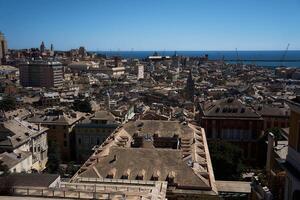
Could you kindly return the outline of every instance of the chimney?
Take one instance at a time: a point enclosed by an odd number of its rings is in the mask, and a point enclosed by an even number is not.
[[[275,138],[273,133],[269,132],[271,133],[268,133],[268,140],[267,155],[266,169],[267,173],[270,173],[271,167],[271,159],[273,152],[274,142]]]

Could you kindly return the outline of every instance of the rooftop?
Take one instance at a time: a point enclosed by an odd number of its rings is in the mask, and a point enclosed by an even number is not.
[[[34,123],[49,124],[67,125],[71,125],[80,120],[84,118],[85,118],[85,114],[80,112],[70,111],[66,112],[62,110],[54,110],[50,109],[44,113],[36,114],[29,118],[27,120]]]
[[[260,116],[255,110],[248,106],[242,103],[240,100],[231,98],[226,98],[228,99],[217,100],[219,101],[210,102],[202,106],[204,117],[216,117],[237,118],[254,118],[258,119],[262,118]]]
[[[7,147],[12,148],[17,147],[23,144],[28,141],[32,137],[36,136],[48,130],[49,129],[41,126],[21,120],[17,118],[15,118],[2,122],[1,121],[2,127],[2,129],[0,125],[1,134],[0,137],[1,138],[0,142],[0,146],[3,147]]]
[[[7,181],[8,179],[12,186],[20,186],[43,187],[48,187],[59,178],[59,175],[55,174],[45,174],[25,173],[19,173],[17,174],[11,174],[6,177],[0,177],[0,181],[1,185],[6,181]]]
[[[97,112],[96,112],[94,117],[91,119],[96,120],[101,120],[114,121],[115,119],[114,115],[110,112],[108,111],[99,111]]]
[[[153,120],[140,120],[138,121],[130,122],[124,125],[124,128],[127,132],[133,136],[134,134],[138,133],[139,136],[154,135],[156,134],[160,137],[172,137],[177,136],[181,138],[182,137],[192,137],[193,129],[186,125],[181,124],[177,121],[173,121]]]
[[[4,165],[5,165],[10,169],[19,163],[23,160],[27,158],[31,155],[31,152],[19,151],[15,152],[10,152],[12,153],[5,152],[0,154],[0,161],[2,161]]]
[[[125,179],[132,180],[151,180],[168,181],[168,186],[175,186],[176,190],[193,190],[193,192],[206,192],[211,195],[216,195],[217,191],[214,182],[214,177],[207,145],[204,129],[190,124],[182,124],[176,121],[144,120],[129,122],[122,127],[120,127],[100,146],[75,175],[72,179],[74,181],[77,177],[98,178]],[[177,140],[178,148],[167,147],[163,148],[155,148],[152,143],[155,142],[173,142]],[[138,148],[132,147],[133,141],[140,140],[135,136],[138,131],[138,136],[142,136],[144,145]],[[154,137],[157,133],[158,138],[154,139],[149,138]]]

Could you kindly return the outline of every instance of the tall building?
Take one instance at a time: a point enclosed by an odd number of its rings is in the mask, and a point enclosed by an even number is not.
[[[46,50],[45,45],[43,41],[42,42],[40,46],[40,50],[42,53],[45,52],[45,48]]]
[[[195,88],[194,81],[192,76],[192,72],[190,71],[186,84],[186,95],[187,99],[193,102],[194,102],[194,92]]]
[[[300,199],[300,122],[300,96],[297,96],[296,98],[290,101],[288,101],[288,103],[291,109],[290,122],[289,136],[288,143],[288,152],[285,164],[285,169],[287,176],[286,175],[285,188],[285,200],[293,200]]]
[[[137,79],[144,79],[144,65],[140,65],[140,64],[136,66],[136,69]]]
[[[24,64],[24,65],[20,67],[20,82],[23,87],[44,87],[48,88],[55,87],[61,87],[63,83],[63,67],[61,63],[60,62],[48,61],[31,61]]]
[[[83,57],[85,57],[87,54],[85,47],[81,46],[78,51],[79,52],[79,56],[80,55]]]
[[[50,51],[50,56],[54,56],[54,48],[53,44],[51,44]]]
[[[2,64],[4,59],[5,59],[5,55],[6,55],[8,51],[7,46],[7,42],[5,38],[3,33],[1,31],[0,34],[0,64]]]

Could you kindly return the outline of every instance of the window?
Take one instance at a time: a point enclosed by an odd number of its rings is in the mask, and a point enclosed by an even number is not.
[[[78,138],[78,144],[81,144],[81,138]]]
[[[64,147],[67,147],[67,141],[64,141]]]
[[[90,141],[90,139],[87,135],[84,139],[85,139],[84,142],[86,145],[89,145]]]
[[[67,133],[64,133],[64,137],[65,139],[67,135],[65,134]]]
[[[97,137],[97,145],[100,145],[100,139],[101,138]]]

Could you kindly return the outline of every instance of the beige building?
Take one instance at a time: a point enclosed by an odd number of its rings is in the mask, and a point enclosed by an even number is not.
[[[99,66],[101,67],[97,68],[90,69],[90,72],[101,73],[107,74],[108,75],[112,77],[120,77],[120,76],[125,74],[125,67],[121,66],[116,67],[114,66]]]
[[[0,154],[0,160],[1,164],[7,166],[9,172],[12,173],[19,173],[23,172],[30,173],[32,169],[32,156],[31,152],[21,151],[15,150],[17,151],[11,152],[5,152]]]
[[[72,111],[65,111],[61,109],[57,108],[47,109],[45,113],[39,114],[35,114],[27,119],[29,121],[33,123],[40,124],[44,126],[49,128],[48,133],[48,139],[57,143],[60,149],[61,157],[63,161],[69,161],[75,156],[74,133],[73,129],[75,125],[85,118],[85,114],[83,113]]]
[[[100,111],[95,113],[95,115],[88,119],[86,119],[79,123],[75,125],[75,129],[76,159],[77,162],[82,163],[90,157],[93,152],[93,148],[101,145],[112,133],[118,126],[118,124],[115,120],[115,117],[108,111]]]
[[[80,72],[85,71],[85,72],[89,70],[91,68],[98,68],[99,66],[99,64],[92,61],[82,61],[78,62],[74,62],[70,63],[67,67],[73,72]]]
[[[79,178],[96,179],[101,179],[141,181],[167,181],[166,199],[219,199],[206,139],[204,129],[190,124],[182,123],[176,121],[144,120],[139,121],[129,122],[115,131],[95,152],[72,178],[71,182],[75,182]]]
[[[48,158],[47,155],[48,150],[47,139],[47,128],[31,123],[19,119],[19,118],[15,118],[0,122],[0,150],[4,159],[15,154],[17,155],[16,158],[13,158],[14,160],[22,165],[22,158],[30,162],[30,158],[26,158],[32,156],[32,164],[28,163],[27,164],[32,166],[30,170],[41,171],[45,169]],[[26,166],[14,168],[15,164],[10,164],[12,171],[29,171],[29,167],[30,166]],[[6,154],[3,152],[9,152]]]
[[[33,61],[27,62],[22,64],[19,69],[20,73],[20,84],[24,87],[43,87],[50,88],[54,87],[59,88],[63,86],[64,77],[63,76],[63,67],[61,63],[59,62],[51,61],[35,60],[37,61]]]

